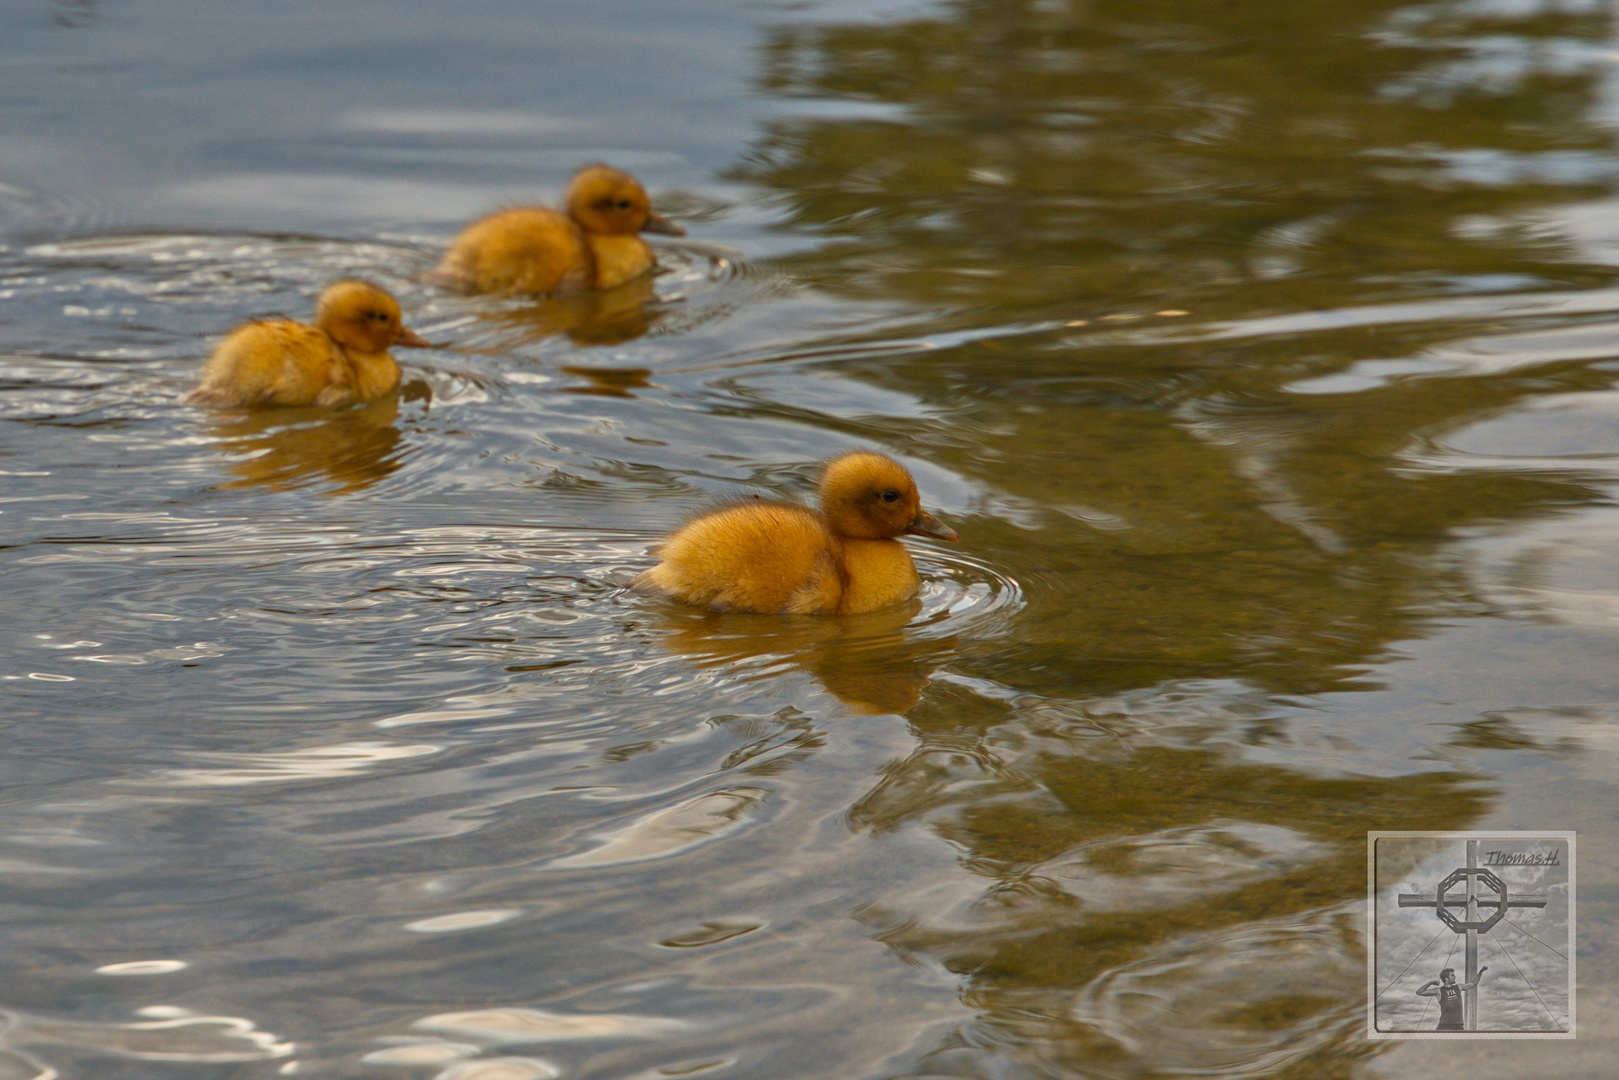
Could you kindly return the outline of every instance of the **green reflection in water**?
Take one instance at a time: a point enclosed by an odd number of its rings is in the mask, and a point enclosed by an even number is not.
[[[1549,211],[1609,195],[1618,166],[1598,112],[1611,15],[1597,5],[961,2],[889,22],[783,25],[763,49],[761,87],[770,94],[850,104],[772,123],[734,176],[774,192],[788,226],[826,241],[783,262],[799,279],[836,296],[895,304],[907,347],[828,365],[922,400],[936,422],[890,431],[891,442],[973,478],[993,495],[985,513],[957,525],[974,554],[1022,582],[1030,605],[1005,641],[970,643],[948,666],[1018,692],[1008,704],[935,681],[909,715],[919,744],[851,813],[854,826],[883,833],[923,821],[956,844],[986,887],[971,910],[948,918],[873,904],[859,913],[888,945],[956,972],[982,1019],[926,1055],[927,1074],[997,1075],[1011,1063],[1033,1075],[1352,1075],[1369,1052],[1357,1038],[1364,960],[1348,906],[1364,895],[1366,830],[1466,828],[1488,812],[1492,787],[1456,773],[1330,777],[1245,760],[1230,746],[1286,742],[1286,718],[1233,708],[1239,687],[1286,695],[1374,689],[1363,671],[1442,620],[1489,614],[1452,549],[1461,530],[1538,517],[1601,496],[1578,472],[1421,468],[1414,461],[1443,432],[1547,394],[1612,386],[1586,356],[1514,359],[1505,331],[1570,328],[1589,316],[1530,315],[1524,296],[1612,286],[1616,274],[1545,223]],[[1108,729],[1051,723],[1042,710],[1067,708],[1173,686],[1212,702],[1201,735],[1167,737],[1149,720],[1153,702]],[[1412,377],[1364,378],[1348,392],[1314,393],[1299,384],[1388,359]],[[1345,749],[1346,774],[1393,764]],[[1341,317],[1266,326],[1258,320],[1303,312]],[[896,336],[893,322],[848,341]]]
[[[981,673],[1041,693],[1085,693],[1189,676],[1240,676],[1289,693],[1323,691],[1431,618],[1479,610],[1443,553],[1458,527],[1530,516],[1593,496],[1570,477],[1401,470],[1399,457],[1428,435],[1542,393],[1608,385],[1611,376],[1574,362],[1495,374],[1407,379],[1359,393],[1304,395],[1287,388],[1365,360],[1405,358],[1499,332],[1501,319],[1457,316],[1442,305],[1471,291],[1568,289],[1612,283],[1611,268],[1581,263],[1531,215],[1609,190],[1611,137],[1592,117],[1606,13],[1563,6],[1519,18],[1465,6],[962,3],[896,23],[782,27],[765,48],[762,87],[775,94],[884,105],[887,115],[777,120],[735,174],[778,193],[789,223],[829,241],[787,263],[814,286],[855,298],[902,301],[907,332],[931,339],[920,349],[840,365],[848,373],[919,396],[941,422],[894,439],[982,481],[1001,496],[998,512],[965,526],[972,549],[1028,585],[1032,607],[1005,651],[975,658]],[[1232,320],[1421,299],[1436,304],[1431,315],[1261,335]]]
[[[1080,314],[1090,306],[1122,303],[1139,312],[1157,298],[1213,316],[1313,309],[1432,289],[1432,275],[1513,274],[1581,284],[1612,280],[1607,271],[1569,266],[1559,245],[1518,224],[1515,213],[1607,189],[1609,135],[1589,118],[1608,17],[1598,5],[1527,5],[1528,19],[1467,4],[1322,3],[1309,5],[972,1],[943,4],[904,22],[784,27],[764,48],[762,87],[773,94],[889,105],[889,116],[777,121],[737,174],[780,192],[792,224],[838,241],[798,264],[819,285],[865,297],[882,294],[957,308],[959,322],[1005,322],[1007,314]]]

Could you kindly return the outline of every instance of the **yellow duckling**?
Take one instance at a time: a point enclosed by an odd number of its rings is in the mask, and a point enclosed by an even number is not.
[[[458,235],[432,277],[443,285],[469,292],[540,294],[556,292],[610,289],[646,274],[655,265],[652,251],[637,234],[644,231],[680,236],[684,230],[651,211],[643,185],[627,174],[600,163],[581,170],[569,184],[565,197],[565,212],[542,207],[522,207],[499,212],[471,224]]]
[[[821,512],[789,503],[749,502],[725,507],[700,516],[675,532],[659,550],[660,563],[634,579],[634,588],[717,610],[777,614],[855,614],[874,611],[915,596],[920,582],[910,554],[894,537],[907,533],[958,541],[958,535],[922,508],[914,480],[899,462],[872,452],[854,451],[828,462],[820,482]]]
[[[318,300],[314,327],[287,319],[253,320],[233,330],[205,363],[200,384],[183,399],[188,404],[231,406],[256,405],[303,405],[336,406],[375,400],[388,394],[399,384],[400,368],[387,350],[392,346],[431,347],[429,343],[403,325],[399,305],[389,293],[367,282],[348,280],[327,287]]]

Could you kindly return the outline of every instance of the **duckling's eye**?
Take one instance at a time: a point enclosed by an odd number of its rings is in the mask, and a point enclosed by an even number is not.
[[[889,503],[896,502],[899,498],[899,493],[894,489],[888,489],[881,492],[881,497],[884,502]]]
[[[620,199],[615,204],[616,208],[622,210],[626,210],[630,208],[631,204],[629,200],[625,199]]]

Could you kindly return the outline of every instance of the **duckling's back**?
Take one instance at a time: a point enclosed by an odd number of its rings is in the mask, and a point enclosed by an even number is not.
[[[469,225],[457,237],[434,274],[443,284],[473,292],[542,294],[558,291],[573,291],[593,288],[595,275],[592,251],[580,227],[566,214],[543,207],[525,207],[499,212]]]
[[[819,515],[803,507],[780,503],[753,502],[726,507],[695,519],[676,532],[659,550],[660,564],[636,577],[634,587],[719,611],[798,614],[830,613],[836,610],[842,587],[832,547],[834,542]]]
[[[352,396],[347,367],[332,339],[320,329],[288,320],[268,320],[247,323],[230,333],[206,362],[199,385],[183,399],[190,404],[227,405],[338,405]]]

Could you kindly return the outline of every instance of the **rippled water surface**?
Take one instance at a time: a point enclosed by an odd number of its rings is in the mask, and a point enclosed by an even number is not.
[[[308,1075],[497,1080],[579,1077],[1329,1078],[1599,1076],[1619,1068],[1619,792],[1619,29],[1610,6],[1584,0],[797,3],[605,1],[588,5],[24,0],[0,10],[0,530],[3,558],[0,1078]],[[1365,833],[1373,828],[1579,831],[1579,1041],[1370,1044],[1363,1038]],[[665,530],[718,497],[812,497],[818,461],[856,444],[899,456],[962,544],[913,544],[926,587],[915,605],[851,619],[706,616],[626,592]],[[659,245],[660,275],[605,295],[528,303],[445,296],[422,281],[459,223],[498,204],[553,199],[576,165],[601,158],[635,172],[690,235]],[[325,282],[357,274],[388,286],[435,349],[407,351],[400,395],[356,410],[216,415],[179,404],[216,335],[250,315],[307,315]]]

